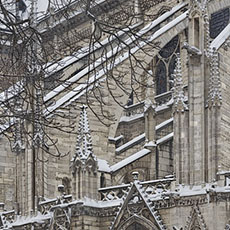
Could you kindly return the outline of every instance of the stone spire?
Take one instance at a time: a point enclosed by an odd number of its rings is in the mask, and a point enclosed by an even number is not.
[[[84,105],[80,108],[82,109],[80,116],[80,120],[79,124],[77,141],[76,150],[76,154],[74,155],[78,156],[82,161],[86,161],[90,154],[93,154],[92,143],[91,134],[89,126],[88,118],[86,110],[88,106]]]
[[[88,120],[87,111],[86,112],[87,107],[86,105],[82,105],[81,108],[80,119],[79,123],[77,140],[76,147],[76,151],[74,156],[72,160],[71,161],[71,167],[74,173],[77,168],[87,168],[88,162],[90,158],[93,160],[94,170],[96,170],[96,162],[97,160],[93,152],[91,134]]]
[[[210,64],[210,75],[209,88],[208,101],[207,103],[208,107],[215,106],[220,106],[222,102],[221,89],[220,77],[219,68],[219,61],[218,52],[215,50],[213,50],[213,51]]]
[[[174,112],[183,112],[188,109],[188,107],[185,103],[186,98],[185,98],[183,86],[182,74],[181,67],[181,60],[179,56],[179,54],[177,54],[177,58],[176,65],[174,72],[174,96],[173,94],[174,102]]]
[[[84,105],[81,107],[81,111],[79,124],[77,140],[76,149],[75,155],[71,161],[72,178],[72,182],[73,194],[76,199],[81,199],[85,197],[91,198],[95,199],[97,197],[98,185],[98,175],[97,171],[98,167],[98,163],[96,157],[93,152],[91,134],[89,126],[88,118],[86,110],[88,106]]]

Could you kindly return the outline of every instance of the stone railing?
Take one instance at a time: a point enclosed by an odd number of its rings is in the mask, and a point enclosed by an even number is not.
[[[137,103],[126,107],[124,111],[124,116],[130,117],[133,116],[140,114],[143,114],[144,112],[144,105],[145,105],[144,101]]]
[[[127,194],[129,189],[132,185],[131,183],[129,184],[127,184],[110,187],[102,188],[98,190],[101,195],[101,200],[104,201],[109,201],[121,199],[123,196]],[[142,182],[139,183],[144,187],[144,192],[150,195],[156,193],[156,191],[160,189],[163,193],[164,192],[170,189],[171,183],[176,180],[172,177],[167,178],[158,180],[154,180]]]
[[[15,219],[15,211],[13,210],[9,211],[7,211],[0,213],[0,219],[1,217],[0,225],[0,229],[4,229],[8,227],[8,225],[13,223]]]
[[[49,213],[52,208],[53,207],[59,204],[64,203],[68,203],[72,201],[72,195],[63,195],[61,196],[51,200],[45,201],[43,201],[39,202],[38,207],[38,211],[40,211],[43,215],[44,213],[44,215]]]
[[[160,106],[167,103],[168,102],[172,99],[172,92],[170,91],[163,93],[159,95],[155,96],[155,99],[157,106]]]
[[[144,109],[145,103],[144,101],[137,103],[126,107],[124,111],[124,116],[130,117],[133,116],[144,113]],[[158,106],[160,106],[169,102],[172,98],[172,93],[173,92],[169,91],[159,95],[158,94],[155,98],[156,104]]]
[[[123,185],[115,186],[103,188],[99,189],[99,193],[101,194],[101,200],[104,201],[108,201],[121,199],[123,195],[127,193],[129,188],[130,184],[125,184]]]

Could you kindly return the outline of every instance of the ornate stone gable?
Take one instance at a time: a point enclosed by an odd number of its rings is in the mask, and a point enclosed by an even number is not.
[[[166,227],[162,220],[162,219],[159,213],[155,208],[154,204],[148,197],[148,195],[143,187],[137,179],[132,183],[131,182],[128,192],[122,197],[123,201],[115,218],[111,225],[110,229],[115,230],[119,229],[120,230],[126,229],[133,224],[137,223],[148,229],[159,229],[163,230],[167,228]]]
[[[184,230],[207,230],[207,225],[206,225],[203,217],[201,213],[198,205],[197,204],[193,206],[187,221],[186,227],[185,225]]]

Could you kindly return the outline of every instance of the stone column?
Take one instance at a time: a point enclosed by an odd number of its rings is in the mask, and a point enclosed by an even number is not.
[[[190,164],[189,160],[188,141],[188,132],[189,128],[188,117],[188,107],[186,103],[186,100],[183,87],[183,83],[181,67],[181,61],[179,55],[177,57],[176,67],[174,71],[174,77],[173,98],[174,102],[173,107],[173,115],[174,119],[173,123],[174,139],[174,168],[176,176],[176,180],[178,184],[184,183],[185,184],[189,184]]]

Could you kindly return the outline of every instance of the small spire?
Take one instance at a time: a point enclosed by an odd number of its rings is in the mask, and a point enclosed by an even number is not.
[[[80,116],[80,120],[78,129],[78,133],[76,149],[76,153],[75,155],[79,157],[82,160],[87,160],[90,154],[93,154],[92,143],[91,134],[89,126],[88,118],[86,108],[87,110],[87,106],[85,105],[81,106],[81,108],[82,110]]]
[[[181,60],[179,56],[179,54],[177,54],[176,66],[174,70],[173,77],[174,81],[174,85],[173,90],[174,90],[173,94],[174,104],[174,112],[183,112],[188,109],[188,107],[185,103],[185,99],[186,99],[184,94],[183,83],[181,67]]]
[[[215,50],[213,50],[213,51],[210,64],[210,77],[209,86],[208,103],[208,107],[215,106],[220,106],[222,102],[221,87],[220,77],[219,68],[219,61],[218,52]]]

